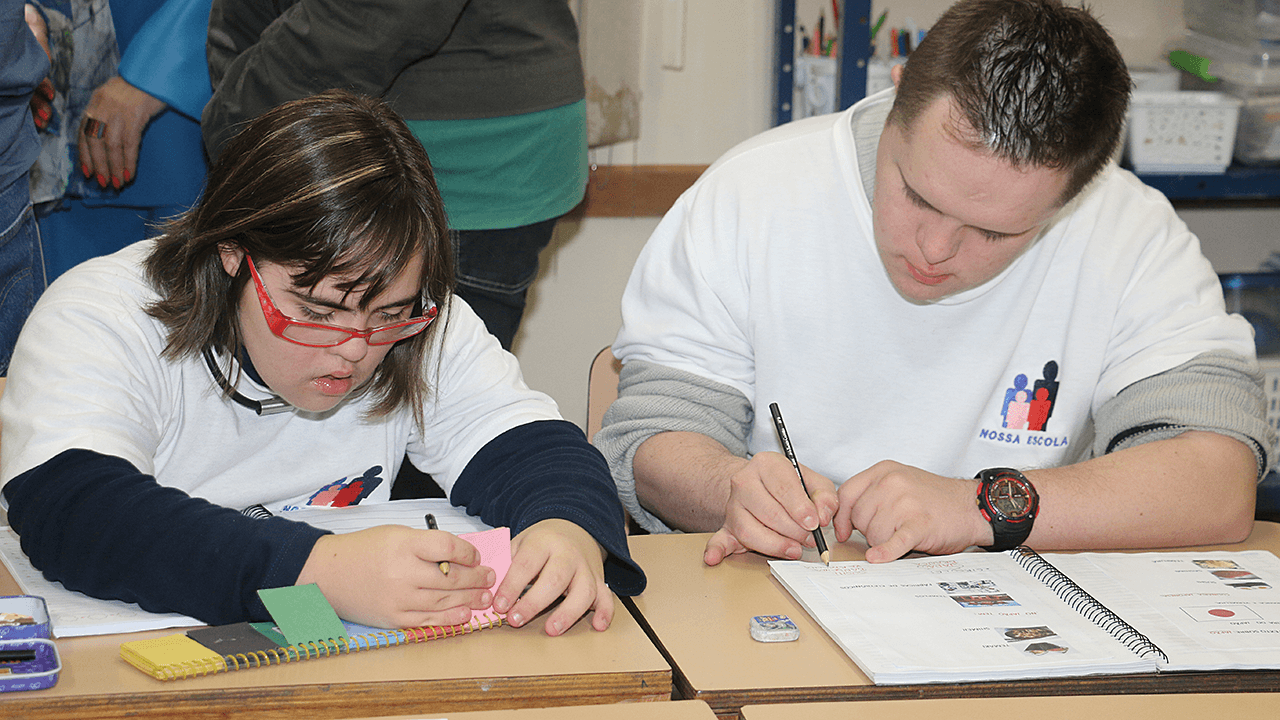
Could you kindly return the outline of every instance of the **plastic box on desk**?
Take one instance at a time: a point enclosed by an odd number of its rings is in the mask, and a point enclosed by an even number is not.
[[[1234,43],[1195,32],[1188,32],[1169,45],[1170,53],[1182,51],[1203,59],[1207,65],[1204,69],[1210,80],[1183,72],[1181,86],[1185,90],[1211,91],[1222,92],[1241,101],[1233,155],[1238,162],[1254,165],[1280,165],[1280,42],[1258,41]]]
[[[1140,173],[1167,173],[1200,174],[1223,173],[1230,164],[1234,144],[1240,101],[1222,93],[1204,92],[1134,92],[1127,125],[1127,154],[1134,169]]]
[[[1255,334],[1254,338],[1259,364],[1263,374],[1268,424],[1280,435],[1280,272],[1220,274],[1227,311],[1239,314],[1251,323]],[[1258,490],[1258,515],[1280,520],[1280,475],[1274,470],[1261,481]],[[1272,459],[1280,458],[1280,441],[1270,450]]]
[[[1183,13],[1187,28],[1233,41],[1250,42],[1260,40],[1280,40],[1280,0],[1184,0]]]
[[[0,662],[0,692],[7,692],[48,688],[56,684],[61,668],[60,660],[55,643],[50,639],[51,633],[50,619],[43,599],[35,596],[0,596],[0,651],[31,651],[34,655],[32,659],[13,662]]]

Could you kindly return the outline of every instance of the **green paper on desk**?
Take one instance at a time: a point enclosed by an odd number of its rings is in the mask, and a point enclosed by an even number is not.
[[[259,595],[275,623],[290,645],[305,645],[312,643],[323,645],[330,641],[345,640],[347,636],[344,626],[317,586],[313,584],[302,585],[258,590]]]

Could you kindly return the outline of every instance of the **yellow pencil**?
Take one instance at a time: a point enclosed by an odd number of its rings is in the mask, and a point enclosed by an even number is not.
[[[429,530],[438,530],[437,522],[433,514],[427,513],[425,519]],[[447,576],[449,574],[450,568],[448,561],[443,561],[439,563],[439,567],[442,573]]]

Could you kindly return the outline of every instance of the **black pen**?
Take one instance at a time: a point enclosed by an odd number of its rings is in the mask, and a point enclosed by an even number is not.
[[[801,469],[792,446],[777,403],[771,403],[769,407],[784,454],[791,463],[799,478],[802,486],[807,496],[808,492]],[[830,565],[830,554],[819,524],[813,531],[816,546],[823,564]]]
[[[433,514],[429,513],[425,515],[425,520],[429,530],[438,530],[438,524]],[[438,564],[442,574],[448,576],[450,568],[448,561],[443,561]]]

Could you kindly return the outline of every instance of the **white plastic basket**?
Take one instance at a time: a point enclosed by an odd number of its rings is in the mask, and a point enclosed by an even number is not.
[[[1213,92],[1167,92],[1135,92],[1132,99],[1128,129],[1128,154],[1132,165],[1138,173],[1164,173],[1207,174],[1224,172],[1231,162],[1241,101],[1226,94]]]

